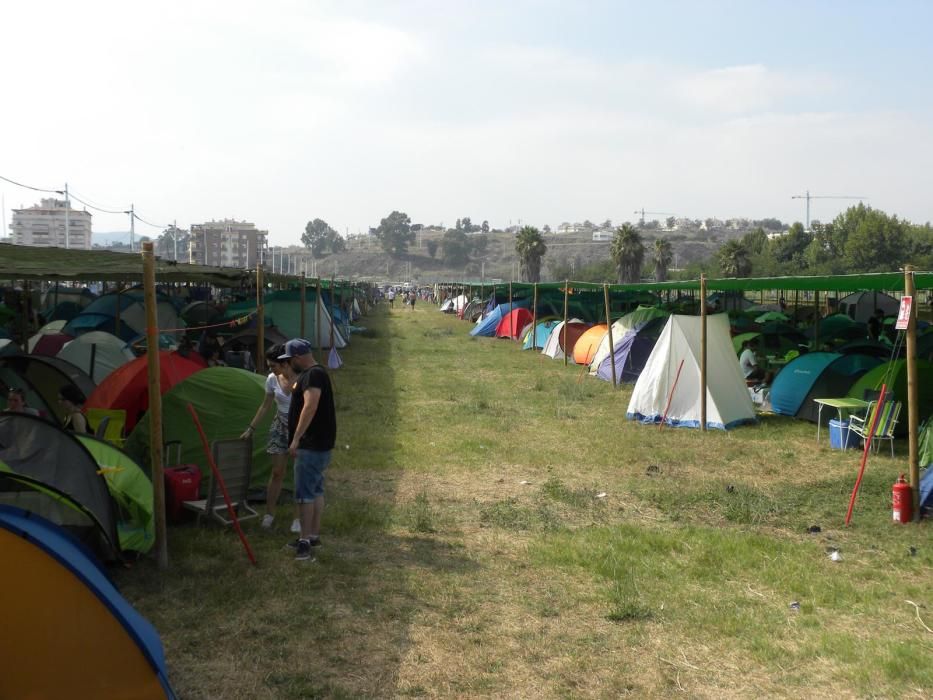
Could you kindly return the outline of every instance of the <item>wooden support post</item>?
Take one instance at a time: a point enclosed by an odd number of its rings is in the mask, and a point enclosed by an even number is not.
[[[617,377],[614,353],[614,347],[612,329],[611,311],[610,304],[608,284],[604,284],[604,294],[605,312],[607,327],[607,332],[610,352],[611,376],[613,388],[617,388]]]
[[[814,343],[813,352],[820,352],[820,344],[819,323],[821,319],[819,304],[819,291],[814,291],[814,310],[815,314],[814,323]]]
[[[532,350],[536,351],[536,338],[537,316],[538,294],[537,283],[533,283],[533,288],[532,322],[531,334],[532,342]]]
[[[567,341],[568,331],[567,327],[568,319],[569,289],[569,280],[565,280],[564,298],[563,321],[564,324],[562,329],[563,337],[563,345],[564,365],[567,366],[568,364]]]
[[[168,565],[168,557],[163,462],[162,405],[160,382],[160,360],[158,338],[158,325],[154,255],[152,241],[145,241],[142,248],[144,299],[146,318],[148,389],[149,452],[150,456],[155,526],[155,548],[158,567],[164,570]]]
[[[303,271],[301,278],[300,289],[301,298],[300,296],[300,337],[305,339],[306,329],[306,278]]]
[[[700,305],[701,314],[700,359],[700,414],[701,430],[705,432],[707,427],[707,320],[706,299],[707,295],[706,280],[705,274],[701,274],[700,281]]]
[[[321,285],[321,280],[319,276],[317,279],[316,292],[317,296],[316,300],[315,319],[315,326],[314,330],[316,337],[316,345],[318,353],[318,362],[321,358],[321,351],[322,347],[320,330],[321,322],[321,308],[322,304]]]
[[[798,312],[799,308],[799,290],[795,290],[794,305],[794,310],[793,319],[796,325],[799,320]]]
[[[509,300],[508,304],[509,312],[508,310],[509,318],[509,338],[512,339],[514,335],[513,322],[512,308],[513,300],[513,290],[512,283],[510,280],[509,285]]]
[[[120,295],[122,292],[123,281],[117,283],[117,295],[115,313],[115,335],[120,338],[121,309],[121,302]]]
[[[335,280],[332,276],[330,288],[331,306],[329,313],[330,319],[330,331],[329,346],[333,349],[335,338],[335,321],[334,317],[335,305]]]
[[[913,520],[918,523],[920,519],[919,504],[919,386],[917,362],[917,302],[913,267],[905,264],[905,295],[913,297],[906,334],[906,356],[908,381],[907,385],[908,441],[909,454],[908,462],[913,502]]]
[[[255,364],[257,372],[261,374],[265,373],[265,356],[264,329],[265,325],[264,308],[264,288],[263,269],[261,264],[257,264],[256,277],[257,321],[257,330],[256,357]]]

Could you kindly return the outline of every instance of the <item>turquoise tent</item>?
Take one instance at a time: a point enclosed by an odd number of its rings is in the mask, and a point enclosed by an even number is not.
[[[882,363],[877,358],[854,354],[850,355],[816,352],[802,355],[791,361],[777,374],[772,385],[770,398],[773,410],[778,414],[792,416],[815,422],[818,416],[818,406],[813,402],[813,398],[837,398],[845,396],[853,384],[868,371]],[[831,415],[824,413],[823,420],[828,421]]]

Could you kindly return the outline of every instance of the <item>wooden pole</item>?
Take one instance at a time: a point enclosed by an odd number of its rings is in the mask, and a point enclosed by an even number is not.
[[[794,311],[793,318],[796,327],[799,318],[798,316],[799,306],[799,290],[795,290],[794,307]]]
[[[150,455],[155,526],[155,548],[158,567],[164,570],[168,565],[168,555],[163,463],[162,407],[160,383],[160,364],[154,254],[152,241],[145,241],[142,248],[144,298],[146,317],[148,388],[149,453]]]
[[[330,289],[331,303],[331,308],[329,312],[330,320],[330,334],[329,345],[332,349],[334,347],[335,333],[335,321],[334,317],[335,303],[335,280],[332,276]]]
[[[321,280],[319,276],[317,279],[316,292],[317,296],[315,314],[315,326],[314,330],[316,337],[316,345],[318,353],[318,359],[320,360],[322,346],[320,329],[321,321],[321,314],[320,314],[322,302],[321,289]]]
[[[531,334],[532,342],[532,349],[533,351],[537,350],[536,343],[537,312],[538,296],[537,283],[533,283],[533,288],[532,322]]]
[[[611,374],[612,383],[614,390],[617,386],[617,378],[615,361],[614,356],[614,348],[610,305],[608,284],[604,284],[604,292],[605,314],[606,318],[608,339],[610,352]]]
[[[568,333],[567,329],[568,317],[569,289],[569,280],[565,280],[563,319],[563,326],[562,330],[563,336],[563,346],[564,364],[566,367],[568,363],[567,348],[566,350]]]
[[[906,351],[908,383],[907,390],[909,466],[910,480],[913,502],[913,521],[918,523],[920,518],[919,505],[919,445],[918,441],[919,433],[919,386],[917,364],[917,341],[916,337],[917,319],[917,301],[915,293],[914,273],[912,265],[905,265],[905,295],[912,296],[912,301],[906,333]]]
[[[122,293],[122,281],[117,283],[117,289],[116,296],[117,294],[115,314],[115,335],[120,338],[121,306],[120,294]]]
[[[819,335],[820,310],[819,307],[819,291],[814,291],[814,310],[815,314],[814,325],[814,346],[813,350],[816,352],[820,352]]]
[[[512,339],[514,335],[513,322],[512,308],[513,300],[513,290],[512,283],[510,280],[509,285],[509,302],[508,306],[509,310],[509,338]]]
[[[305,339],[306,329],[306,278],[303,271],[301,278],[300,289],[301,298],[300,296],[300,337]]]
[[[260,374],[265,373],[265,363],[264,330],[265,321],[264,314],[264,285],[262,264],[257,260],[256,282],[257,306],[257,343],[255,367]]]
[[[701,274],[700,279],[700,306],[701,314],[700,359],[700,414],[701,430],[705,432],[707,427],[707,320],[706,299],[707,295],[706,280],[705,274]]]

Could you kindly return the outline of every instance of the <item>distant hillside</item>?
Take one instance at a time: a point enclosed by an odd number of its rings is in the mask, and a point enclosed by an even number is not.
[[[92,244],[96,245],[105,246],[114,243],[129,244],[130,240],[130,233],[127,231],[119,231],[115,232],[92,232]],[[137,234],[137,239],[139,238],[139,234]]]

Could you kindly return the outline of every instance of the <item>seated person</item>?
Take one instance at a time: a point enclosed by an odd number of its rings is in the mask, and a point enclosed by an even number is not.
[[[762,381],[766,379],[766,374],[763,368],[759,366],[756,353],[758,343],[756,339],[748,340],[743,343],[743,350],[739,359],[740,367],[746,380],[758,380]]]
[[[22,413],[38,416],[39,414],[38,410],[27,406],[26,397],[24,390],[20,388],[10,388],[7,397],[7,412]]]

